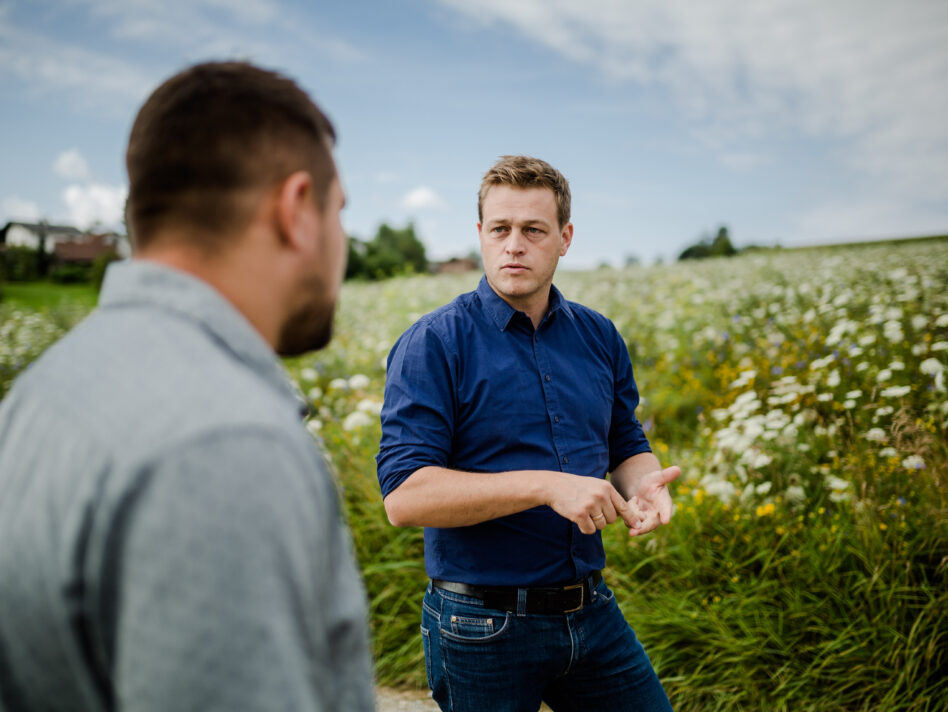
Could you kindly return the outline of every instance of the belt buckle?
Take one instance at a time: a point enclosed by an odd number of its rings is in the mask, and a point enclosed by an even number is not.
[[[580,610],[584,604],[584,596],[585,586],[583,581],[579,583],[563,587],[563,592],[575,589],[580,589],[580,598],[579,605],[573,608],[562,611],[564,614],[574,612]]]

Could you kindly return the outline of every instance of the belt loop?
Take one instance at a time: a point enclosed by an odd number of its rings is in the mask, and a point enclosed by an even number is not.
[[[526,612],[526,603],[528,590],[525,588],[517,588],[517,608],[516,615],[523,618]]]

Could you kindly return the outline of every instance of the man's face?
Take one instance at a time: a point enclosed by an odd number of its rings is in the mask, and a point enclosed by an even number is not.
[[[345,203],[345,197],[337,175],[332,182],[328,191],[325,210],[321,211],[314,205],[313,212],[312,229],[318,232],[317,239],[313,240],[314,249],[300,256],[305,261],[301,266],[298,293],[299,297],[281,332],[277,352],[282,356],[294,356],[324,347],[331,341],[334,310],[344,275],[347,252],[347,242],[341,222],[341,211]]]
[[[559,257],[565,255],[572,238],[572,224],[559,227],[554,192],[548,188],[519,188],[497,184],[489,189],[482,204],[482,222],[478,225],[483,263],[488,284],[513,307],[529,312],[530,308],[538,305],[545,306]]]

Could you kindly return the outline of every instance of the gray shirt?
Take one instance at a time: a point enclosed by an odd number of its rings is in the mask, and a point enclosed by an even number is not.
[[[301,423],[301,403],[274,353],[239,312],[206,283],[151,262],[133,261],[110,268],[98,309],[21,375],[0,406],[0,710],[372,710],[373,690],[365,618],[365,599],[331,477],[320,451]]]

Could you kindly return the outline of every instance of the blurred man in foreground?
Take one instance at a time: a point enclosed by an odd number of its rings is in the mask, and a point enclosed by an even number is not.
[[[600,530],[620,518],[636,536],[669,522],[673,507],[666,485],[680,475],[679,467],[661,468],[634,414],[639,398],[626,345],[609,319],[564,297],[552,284],[555,268],[572,243],[569,185],[561,173],[544,161],[524,156],[505,156],[484,175],[479,194],[479,234],[485,275],[476,290],[420,319],[397,341],[389,356],[378,470],[386,510],[393,525],[425,527],[425,567],[431,579],[423,601],[422,624],[429,685],[442,709],[458,712],[535,712],[543,699],[556,712],[593,710],[668,711],[669,702],[648,658],[600,574],[605,562]]]
[[[20,378],[0,407],[0,710],[370,710],[374,705],[363,595],[334,487],[321,454],[301,423],[303,408],[276,357],[317,349],[328,343],[347,250],[339,216],[345,200],[333,159],[334,130],[326,118],[295,82],[244,63],[214,63],[194,66],[168,80],[147,99],[132,128],[126,157],[130,186],[127,214],[136,259],[109,269],[97,311],[48,351]]]

